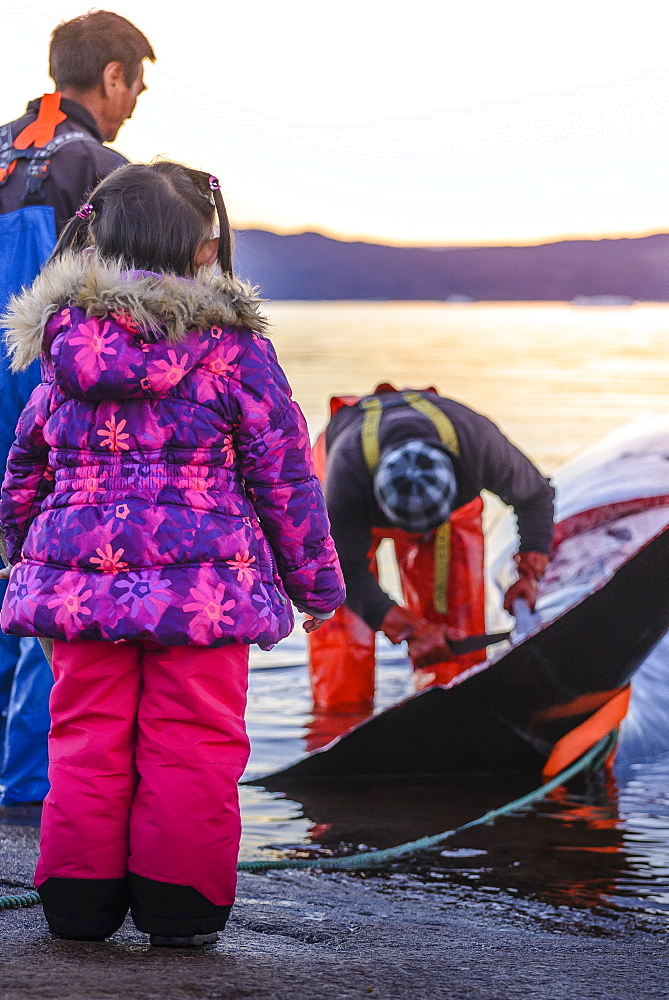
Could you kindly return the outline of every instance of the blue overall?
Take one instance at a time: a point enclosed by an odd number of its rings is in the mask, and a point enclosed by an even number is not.
[[[47,770],[47,737],[49,726],[48,700],[52,684],[51,672],[37,639],[15,637],[0,632],[0,804],[4,806],[42,800],[48,791]],[[0,312],[3,312],[10,295],[31,284],[55,245],[55,213],[51,206],[31,205],[0,216]],[[11,374],[3,343],[0,355],[0,470],[4,471],[20,414],[32,391],[40,381],[39,362],[34,362],[26,371]],[[7,583],[1,582],[0,598],[4,597]]]

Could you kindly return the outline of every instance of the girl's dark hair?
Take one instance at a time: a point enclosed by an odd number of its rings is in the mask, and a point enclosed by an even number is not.
[[[102,257],[120,260],[127,269],[147,270],[184,276],[192,274],[195,255],[201,244],[212,236],[212,228],[217,215],[220,230],[218,263],[222,272],[232,275],[232,237],[223,198],[214,178],[208,174],[173,162],[161,161],[150,165],[132,164],[117,168],[88,195],[88,207],[73,217],[63,229],[52,256],[55,260],[68,250],[81,250],[93,245]]]

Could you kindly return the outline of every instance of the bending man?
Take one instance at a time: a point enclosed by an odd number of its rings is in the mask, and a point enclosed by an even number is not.
[[[312,691],[316,708],[355,710],[370,708],[374,694],[374,639],[379,629],[395,644],[406,641],[418,688],[450,682],[457,674],[485,658],[485,650],[454,656],[448,641],[485,633],[482,513],[481,490],[486,489],[514,508],[520,536],[520,551],[516,559],[519,577],[504,597],[507,611],[519,596],[534,608],[538,582],[546,568],[553,530],[553,488],[534,466],[490,420],[461,404],[438,395],[434,390],[400,392],[385,383],[365,398],[342,397],[332,400],[332,420],[314,448],[317,468],[324,481],[332,532],[348,588],[346,604],[316,633],[309,637]],[[379,586],[375,554],[381,539],[393,538],[405,604],[397,605]]]

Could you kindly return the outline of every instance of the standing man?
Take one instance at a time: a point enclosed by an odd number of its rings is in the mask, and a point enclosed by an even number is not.
[[[95,11],[59,25],[52,34],[49,59],[56,92],[30,102],[24,116],[0,129],[0,314],[11,295],[30,285],[53,249],[59,232],[85,201],[87,193],[126,159],[103,144],[114,140],[124,121],[132,115],[138,95],[144,90],[143,59],[156,60],[148,39],[128,20],[108,11]],[[52,676],[36,639],[20,639],[0,633],[0,805],[9,805],[42,800],[48,790],[46,740],[49,725],[48,702]],[[3,396],[0,417],[0,475],[4,475],[7,457],[21,410],[40,379],[39,363],[18,375],[10,373],[4,349],[0,357],[0,390]]]
[[[538,582],[546,568],[553,530],[553,488],[537,469],[487,418],[431,389],[398,391],[385,382],[365,398],[342,397],[332,400],[332,420],[313,450],[318,472],[323,476],[332,536],[338,551],[347,589],[346,604],[309,639],[311,684],[316,709],[369,710],[373,702],[375,632],[382,631],[395,645],[406,640],[417,688],[447,683],[459,673],[485,658],[485,650],[456,656],[449,642],[485,633],[482,512],[481,490],[489,490],[515,509],[520,537],[520,553],[516,558],[519,577],[506,594],[504,605],[509,611],[517,597],[534,607]],[[395,603],[379,586],[374,554],[382,538],[393,538],[404,598],[403,606]]]

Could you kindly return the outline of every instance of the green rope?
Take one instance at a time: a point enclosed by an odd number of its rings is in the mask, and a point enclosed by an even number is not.
[[[482,816],[458,827],[432,836],[428,836],[387,849],[368,851],[337,858],[259,860],[238,862],[238,871],[261,871],[291,869],[348,870],[367,869],[384,865],[406,855],[435,847],[458,833],[477,826],[488,824],[501,817],[515,812],[543,799],[552,791],[586,769],[596,769],[604,762],[615,745],[618,737],[617,730],[613,730],[576,761],[549,781],[531,792],[499,808],[489,811]],[[36,891],[29,891],[24,894],[0,896],[0,910],[33,906],[41,901]]]
[[[0,910],[34,906],[40,903],[40,897],[36,891],[30,890],[23,894],[9,895],[0,896]]]
[[[601,740],[576,761],[552,779],[533,791],[497,809],[491,810],[482,816],[454,829],[385,849],[364,852],[336,858],[258,860],[239,862],[236,868],[240,871],[260,871],[290,869],[353,870],[382,866],[405,855],[435,847],[460,832],[481,825],[492,823],[495,819],[512,813],[544,798],[553,790],[569,780],[582,771],[599,767],[608,756],[616,743],[618,734],[616,729]]]

